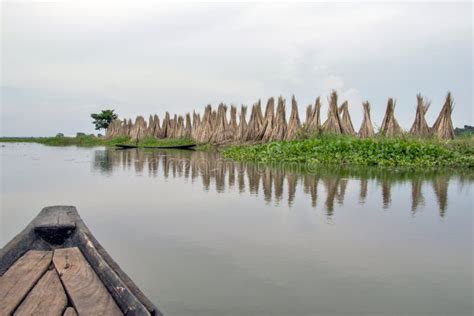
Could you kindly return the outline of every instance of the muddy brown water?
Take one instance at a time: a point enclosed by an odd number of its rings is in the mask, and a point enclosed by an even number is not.
[[[1,175],[0,247],[9,241],[34,218],[43,206],[59,204],[75,205],[90,229],[110,254],[166,315],[471,315],[473,310],[473,191],[473,173],[383,171],[371,169],[307,168],[298,165],[270,166],[231,162],[223,159],[219,154],[187,151],[117,150],[104,148],[48,147],[36,144],[8,144],[0,149]]]

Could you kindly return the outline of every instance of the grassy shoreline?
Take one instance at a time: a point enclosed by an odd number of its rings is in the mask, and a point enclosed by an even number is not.
[[[474,138],[462,138],[451,141],[444,142],[433,140],[422,140],[407,138],[384,138],[362,139],[353,137],[337,136],[323,136],[318,138],[290,141],[282,141],[249,146],[231,146],[223,150],[224,157],[234,160],[270,164],[278,163],[289,164],[306,164],[310,166],[372,166],[386,168],[423,168],[434,169],[439,168],[474,169]]]
[[[363,139],[345,136],[321,136],[316,138],[290,141],[281,141],[264,144],[250,145],[246,144],[238,145],[228,145],[218,148],[226,158],[238,161],[245,161],[268,164],[305,164],[309,166],[340,166],[396,168],[427,168],[432,169],[441,168],[474,169],[474,137],[459,137],[452,141],[424,140],[409,138],[379,138]],[[136,144],[127,137],[118,137],[107,139],[90,135],[73,137],[38,137],[0,138],[0,142],[28,142],[37,143],[49,146],[73,146],[88,147],[99,146],[112,147],[118,144]],[[137,146],[163,146],[182,145],[194,142],[189,139],[159,139],[148,137],[139,142]],[[196,148],[203,151],[216,150],[213,145],[201,145]]]
[[[37,143],[49,146],[75,146],[86,147],[101,146],[112,147],[118,144],[132,144],[140,146],[165,146],[184,145],[192,143],[194,141],[187,139],[166,139],[146,138],[142,140],[137,144],[131,141],[129,137],[116,137],[111,139],[107,139],[88,135],[72,137],[16,137],[0,138],[0,143],[11,143],[15,142],[28,143]]]

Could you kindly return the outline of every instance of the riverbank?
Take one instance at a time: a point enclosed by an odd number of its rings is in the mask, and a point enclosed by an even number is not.
[[[291,164],[296,163],[314,165],[365,166],[374,166],[390,168],[463,168],[474,169],[474,137],[468,137],[458,138],[451,141],[422,140],[407,138],[384,138],[362,139],[353,137],[335,136],[323,136],[318,138],[290,141],[282,141],[250,146],[233,146],[226,148],[223,152],[224,156],[229,159],[259,163],[282,163]]]
[[[0,138],[0,143],[5,142],[20,142],[37,143],[50,146],[75,146],[86,147],[101,146],[112,147],[118,144],[132,144],[140,146],[169,146],[186,145],[194,142],[189,139],[166,139],[146,138],[137,143],[131,141],[129,137],[120,136],[109,139],[107,139],[90,135],[83,135],[85,136],[67,137],[16,137]]]
[[[446,141],[406,138],[379,138],[363,139],[346,136],[318,136],[320,137],[301,140],[271,142],[273,143],[252,145],[246,144],[217,147],[207,144],[201,144],[195,148],[202,151],[218,150],[222,151],[225,158],[241,161],[270,164],[280,163],[289,164],[307,164],[311,166],[321,165],[342,166],[373,166],[391,168],[455,168],[474,169],[474,136],[458,137],[454,140]],[[49,146],[75,146],[86,147],[101,146],[112,147],[118,144],[137,144],[126,137],[120,136],[109,139],[88,135],[73,137],[40,137],[0,138],[0,142],[27,142],[38,143]],[[138,146],[173,146],[191,144],[194,140],[186,139],[157,139],[150,136],[138,142]]]

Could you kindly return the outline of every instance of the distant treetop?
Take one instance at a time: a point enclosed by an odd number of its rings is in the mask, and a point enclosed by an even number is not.
[[[93,122],[92,122],[95,126],[95,130],[107,129],[107,128],[113,120],[117,119],[118,115],[114,113],[114,110],[108,109],[104,110],[102,110],[101,113],[93,113],[91,114],[91,118],[93,118]]]

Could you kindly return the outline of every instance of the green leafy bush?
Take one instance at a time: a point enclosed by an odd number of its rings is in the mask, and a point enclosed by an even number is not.
[[[283,162],[288,163],[304,163],[330,165],[348,165],[394,167],[421,167],[426,168],[449,167],[457,167],[474,168],[474,162],[473,143],[459,143],[451,142],[445,143],[429,140],[420,140],[405,138],[396,139],[386,138],[361,139],[352,137],[332,136],[324,136],[322,137],[303,140],[274,142],[260,145],[231,147],[224,151],[224,156],[236,160],[242,160],[267,163]]]

